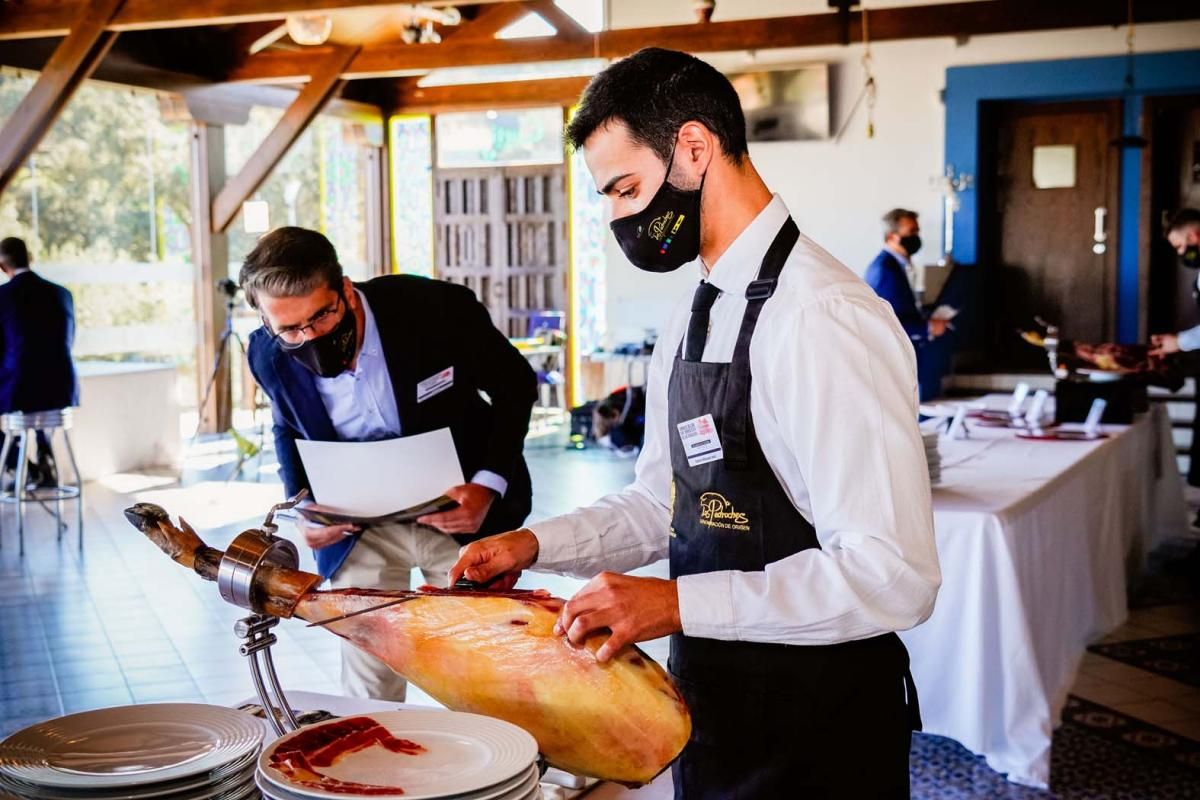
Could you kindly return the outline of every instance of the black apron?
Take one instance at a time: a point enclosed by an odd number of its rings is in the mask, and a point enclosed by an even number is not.
[[[908,798],[908,760],[911,734],[920,724],[906,650],[895,633],[829,646],[794,646],[672,636],[670,669],[694,717],[692,738],[673,768],[676,800],[815,798]],[[790,217],[777,235],[746,294],[748,302],[731,363],[684,361],[682,345],[675,358],[668,390],[669,426],[673,472],[670,564],[672,577],[722,570],[761,571],[769,564],[819,544],[813,526],[796,510],[762,454],[750,414],[750,344],[759,315],[799,234]],[[690,466],[677,425],[712,414],[724,453],[723,459]]]

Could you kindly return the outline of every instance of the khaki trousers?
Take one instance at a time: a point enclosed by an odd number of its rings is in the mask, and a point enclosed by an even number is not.
[[[441,587],[446,587],[448,570],[457,559],[459,547],[452,537],[424,526],[395,524],[369,528],[361,537],[331,580],[332,588],[411,589],[411,568],[420,567],[425,583]],[[381,660],[360,650],[343,640],[341,646],[341,685],[346,696],[405,701],[406,681],[394,672]]]

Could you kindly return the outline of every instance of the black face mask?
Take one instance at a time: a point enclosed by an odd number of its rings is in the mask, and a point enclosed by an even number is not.
[[[919,235],[902,236],[899,241],[900,246],[905,250],[910,257],[919,251],[922,245],[922,241]]]
[[[669,160],[667,177],[647,206],[641,211],[612,221],[610,227],[619,245],[630,262],[639,268],[653,273],[666,273],[674,270],[698,257],[700,245],[700,214],[703,177],[699,189],[687,190],[676,187],[668,181],[673,164],[674,148]]]
[[[1184,267],[1192,269],[1200,269],[1200,245],[1187,245],[1183,254],[1179,256],[1179,262]]]
[[[285,352],[316,375],[325,378],[335,377],[345,371],[355,356],[357,345],[357,322],[354,314],[343,297],[342,302],[345,308],[342,318],[331,332],[309,340],[293,348],[286,348]]]

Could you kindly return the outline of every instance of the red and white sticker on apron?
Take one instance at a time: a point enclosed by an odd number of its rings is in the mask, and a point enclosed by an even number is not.
[[[688,463],[692,467],[723,459],[723,451],[712,414],[706,415],[678,423],[677,427]]]

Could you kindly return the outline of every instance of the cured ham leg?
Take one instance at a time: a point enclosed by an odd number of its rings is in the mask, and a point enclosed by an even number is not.
[[[321,577],[295,570],[272,568],[262,570],[258,587],[271,614],[317,622],[396,600],[404,602],[328,624],[329,630],[375,656],[450,709],[487,715],[512,722],[533,734],[546,761],[569,772],[635,785],[648,782],[674,760],[689,738],[691,726],[688,708],[662,668],[634,646],[626,649],[605,665],[597,662],[594,654],[606,637],[597,634],[579,648],[552,632],[563,601],[544,592],[498,592],[427,589],[411,592],[352,589],[317,591]],[[173,559],[208,580],[215,580],[222,552],[206,546],[184,521],[175,527],[161,507],[140,503],[125,512],[127,519]]]

